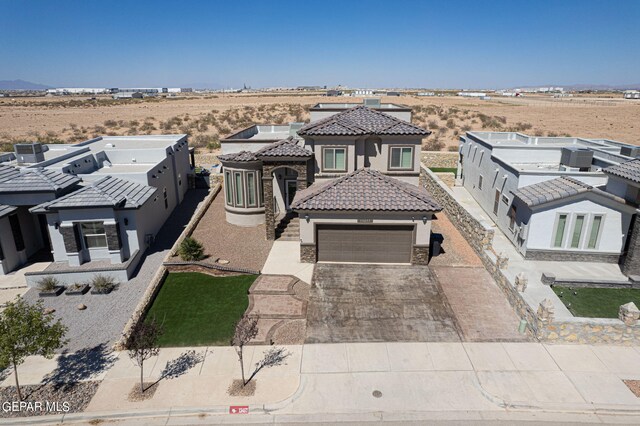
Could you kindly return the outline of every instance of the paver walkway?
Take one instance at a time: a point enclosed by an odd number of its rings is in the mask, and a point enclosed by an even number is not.
[[[454,315],[436,279],[428,267],[413,266],[343,264],[317,264],[310,296],[307,318],[307,343],[367,342],[382,341],[459,341],[459,328]]]
[[[282,343],[297,344],[303,343],[306,324],[306,318],[309,288],[308,284],[293,276],[287,275],[260,275],[249,290],[249,306],[245,315],[259,317],[258,324],[259,334],[252,340],[252,344],[278,344]],[[279,330],[285,330],[284,334]]]
[[[482,267],[453,267],[437,266],[431,268],[438,279],[462,331],[462,340],[467,341],[527,341],[528,337],[518,332],[519,320],[512,307],[487,271]]]
[[[165,257],[199,205],[207,195],[207,190],[189,190],[182,203],[175,209],[158,234],[153,245],[147,250],[134,277],[127,282],[119,285],[118,289],[107,295],[93,295],[89,293],[81,296],[68,296],[64,294],[53,298],[44,298],[44,307],[55,308],[55,314],[69,328],[66,337],[70,341],[63,350],[73,351],[97,347],[103,344],[111,345],[119,339],[126,323],[129,319],[155,273],[160,268]],[[27,302],[34,303],[39,299],[37,289],[32,288],[23,297]],[[77,305],[81,303],[87,306],[87,310],[78,310]]]

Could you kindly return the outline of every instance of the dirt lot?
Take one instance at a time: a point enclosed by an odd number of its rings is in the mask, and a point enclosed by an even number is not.
[[[38,140],[51,143],[80,141],[98,135],[189,133],[192,137],[190,142],[202,152],[217,152],[219,139],[254,122],[283,123],[308,120],[308,107],[319,102],[362,102],[361,98],[327,98],[322,95],[284,94],[241,94],[195,95],[175,98],[114,101],[105,96],[94,100],[76,97],[0,98],[0,143],[8,143],[24,140]],[[536,135],[567,135],[587,137],[603,137],[640,145],[640,102],[613,98],[579,97],[556,99],[539,96],[520,98],[493,97],[489,100],[455,97],[427,97],[405,96],[382,98],[382,102],[394,102],[414,106],[414,122],[434,132],[424,141],[425,149],[444,149],[455,146],[459,135],[469,130],[513,130]]]

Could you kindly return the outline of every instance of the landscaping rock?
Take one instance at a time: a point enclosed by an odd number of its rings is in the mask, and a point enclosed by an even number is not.
[[[77,309],[80,310],[86,310],[87,308],[87,306],[83,304],[79,304],[78,306],[77,304]]]
[[[528,279],[525,273],[521,272],[516,275],[515,280],[516,290],[520,292],[524,292],[525,291],[528,284]]]
[[[537,314],[540,320],[549,323],[553,322],[554,317],[555,313],[555,308],[552,301],[549,299],[544,299],[540,304],[538,309]]]
[[[640,311],[637,307],[632,301],[628,303],[620,306],[619,313],[619,319],[625,323],[625,325],[630,326],[635,325],[640,317]]]
[[[230,261],[228,260],[223,259],[219,259],[217,262],[217,263],[225,265],[230,263]]]
[[[54,313],[56,310],[53,308],[45,308],[43,311],[44,314],[46,315]]]

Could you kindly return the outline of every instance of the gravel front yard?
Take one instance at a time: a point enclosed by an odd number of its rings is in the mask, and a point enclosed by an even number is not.
[[[10,418],[61,414],[81,412],[85,409],[95,394],[100,382],[96,381],[67,384],[57,384],[51,383],[43,385],[35,385],[21,386],[21,391],[27,406],[21,410],[19,409],[13,410],[13,404],[9,404],[0,411],[0,418]],[[0,387],[0,401],[5,402],[19,402],[15,386]],[[4,410],[9,407],[10,409]]]
[[[227,266],[245,268],[256,271],[260,271],[264,265],[272,246],[273,242],[266,240],[265,226],[261,225],[254,227],[241,227],[229,224],[225,219],[224,200],[224,195],[222,191],[217,195],[191,236],[201,242],[205,248],[205,254],[209,256],[204,262],[213,262],[218,258],[230,261]]]

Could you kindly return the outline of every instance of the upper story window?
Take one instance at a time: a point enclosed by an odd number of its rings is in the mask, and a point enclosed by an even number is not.
[[[323,148],[323,160],[322,171],[346,171],[346,148]]]
[[[106,233],[103,222],[81,222],[80,225],[86,248],[107,248],[107,240]]]
[[[390,169],[413,170],[413,147],[390,147],[390,162],[389,167]]]

